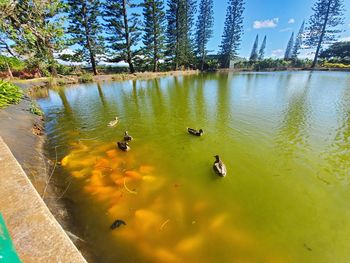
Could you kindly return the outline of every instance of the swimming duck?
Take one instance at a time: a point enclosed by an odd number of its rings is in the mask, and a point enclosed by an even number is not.
[[[115,119],[109,122],[108,125],[109,127],[113,127],[117,125],[119,122],[119,121],[118,117],[115,117]]]
[[[225,165],[222,161],[218,155],[213,156],[216,158],[215,163],[214,161],[213,168],[214,170],[218,175],[223,177],[226,176],[227,172],[226,166]]]
[[[201,129],[197,130],[192,128],[188,128],[188,132],[193,135],[198,136],[203,136],[201,135],[205,132]]]
[[[120,226],[125,225],[126,225],[125,221],[118,219],[114,221],[110,228],[113,230],[120,227]]]
[[[132,140],[133,140],[132,136],[129,135],[127,131],[125,131],[124,137],[124,141],[128,142]]]
[[[117,142],[117,145],[120,150],[125,151],[125,152],[130,150],[129,144],[126,142]]]

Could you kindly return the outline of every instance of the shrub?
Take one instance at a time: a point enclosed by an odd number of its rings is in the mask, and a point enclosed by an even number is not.
[[[9,66],[11,70],[19,71],[24,69],[25,65],[26,64],[22,61],[14,57],[9,57],[2,55],[0,55],[0,71],[7,71],[8,69],[7,67]]]
[[[349,69],[350,67],[350,65],[345,64],[341,63],[334,63],[328,62],[324,62],[322,65],[322,67],[329,68],[340,68]]]
[[[31,105],[29,111],[33,114],[40,116],[43,116],[44,114],[42,110],[40,108],[37,103],[33,101],[32,103],[31,101]]]
[[[72,66],[68,66],[60,64],[57,64],[57,73],[61,75],[71,75],[74,69]]]
[[[7,106],[11,104],[15,104],[19,103],[23,96],[23,93],[21,89],[17,86],[11,83],[1,80],[0,81],[0,108],[6,107]]]
[[[80,84],[81,83],[85,83],[92,82],[93,80],[93,75],[89,73],[83,73],[79,79]]]

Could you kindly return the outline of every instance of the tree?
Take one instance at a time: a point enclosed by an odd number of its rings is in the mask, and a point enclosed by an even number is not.
[[[81,48],[76,51],[76,55],[81,57],[91,65],[94,75],[98,74],[97,68],[97,64],[98,56],[104,54],[104,46],[102,34],[102,27],[98,19],[101,15],[100,10],[101,5],[99,0],[68,0],[69,12],[68,18],[69,22],[68,32],[72,37],[71,44],[78,44]]]
[[[292,57],[292,52],[294,41],[294,32],[292,33],[287,45],[284,56],[284,60],[290,60]]]
[[[264,38],[261,46],[259,52],[258,60],[263,60],[264,58],[266,46],[266,41],[267,39],[266,34]]]
[[[107,30],[108,37],[106,38],[109,43],[109,48],[115,53],[114,62],[124,61],[128,63],[130,73],[134,73],[135,69],[133,61],[139,52],[134,51],[133,49],[137,44],[140,39],[140,33],[138,14],[134,13],[128,14],[129,9],[136,7],[136,5],[131,3],[131,1],[123,0],[111,0],[106,3],[104,7],[103,18],[106,23],[105,26]]]
[[[228,6],[226,12],[225,25],[219,52],[220,58],[220,63],[222,67],[229,67],[230,62],[237,54],[238,49],[240,45],[241,39],[243,32],[243,18],[244,4],[244,0],[228,0]]]
[[[336,34],[342,32],[336,29],[336,27],[344,22],[343,11],[344,9],[343,0],[317,0],[314,5],[312,9],[315,13],[309,18],[308,36],[306,40],[306,44],[311,48],[316,47],[316,50],[312,66],[313,69],[316,66],[319,53],[323,44],[329,44],[333,42],[337,39]]]
[[[320,58],[331,59],[335,59],[343,61],[350,62],[350,41],[346,41],[348,42],[337,42],[328,47],[328,48],[320,53]]]
[[[254,62],[258,60],[258,35],[257,35],[254,42],[251,53],[249,61]]]
[[[207,47],[206,47],[209,40],[212,36],[213,31],[212,29],[214,21],[213,14],[213,0],[201,0],[199,7],[200,13],[199,13],[196,25],[196,35],[195,39],[196,51],[197,55],[200,57],[201,65],[201,70],[203,70],[204,69],[204,65],[207,53],[208,53]]]
[[[159,0],[144,0],[143,5],[144,27],[144,33],[143,37],[144,51],[147,57],[151,58],[151,62],[153,66],[153,70],[154,72],[158,71],[159,67],[159,59],[163,58],[165,45],[164,40],[165,42],[164,32],[165,34],[165,15],[163,2]]]
[[[0,22],[0,30],[7,45],[1,45],[9,51],[8,40],[13,42],[10,53],[12,55],[25,56],[29,62],[37,67],[42,72],[46,72],[47,68],[53,76],[57,76],[57,63],[54,56],[54,52],[59,52],[63,47],[64,42],[63,38],[64,34],[63,25],[64,16],[60,15],[64,8],[64,4],[59,0],[27,0],[25,1],[6,1],[0,5],[0,15],[2,18]]]
[[[182,66],[187,67],[191,66],[194,58],[193,53],[193,40],[191,37],[191,35],[194,23],[194,14],[196,10],[196,4],[195,0],[168,0],[168,9],[166,13],[167,22],[166,39],[166,43],[167,49],[166,54],[169,61],[173,64],[173,68],[176,70]]]
[[[299,52],[303,42],[303,38],[304,30],[305,21],[304,20],[300,28],[296,38],[294,44],[292,52],[291,57],[293,60],[296,60],[299,54]]]

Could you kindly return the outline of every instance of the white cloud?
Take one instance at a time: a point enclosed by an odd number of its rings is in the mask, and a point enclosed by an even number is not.
[[[278,31],[280,32],[284,32],[291,31],[294,29],[290,27],[286,28],[284,28],[280,30]]]
[[[284,54],[284,51],[281,49],[275,49],[277,50],[273,50],[271,54],[271,57],[280,58],[282,58]]]
[[[279,18],[272,18],[274,19],[270,19],[262,21],[254,21],[253,26],[254,29],[269,28],[273,28],[277,27],[278,21],[279,23]]]
[[[346,36],[348,37],[343,37],[338,40],[344,42],[350,41],[350,36]]]
[[[350,27],[350,24],[347,25]]]
[[[288,21],[288,24],[292,24],[295,23],[295,19],[294,18],[290,18]]]

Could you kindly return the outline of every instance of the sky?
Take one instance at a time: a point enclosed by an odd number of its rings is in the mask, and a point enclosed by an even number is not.
[[[308,21],[313,12],[312,7],[317,0],[245,0],[245,10],[243,14],[244,18],[244,33],[238,55],[242,57],[249,58],[256,35],[259,34],[259,46],[260,46],[264,36],[267,35],[267,43],[265,53],[265,57],[283,58],[287,43],[293,31],[296,36],[303,21]],[[223,32],[227,5],[227,0],[214,0],[214,20],[213,35],[208,44],[208,49],[210,54],[216,54],[219,50],[219,46],[221,42],[221,37]],[[345,23],[338,28],[344,30],[339,36],[339,40],[350,41],[350,0],[344,0],[345,8],[344,12],[345,18]],[[302,50],[299,56],[301,58],[312,58],[312,52],[315,50]],[[136,0],[132,3],[139,4],[144,0]],[[136,12],[142,12],[142,8],[137,8]],[[165,9],[167,9],[166,0],[163,0],[165,4]],[[141,40],[138,47],[142,46]],[[200,0],[196,0],[198,5]]]
[[[245,57],[249,57],[256,35],[259,34],[260,45],[263,38],[267,34],[267,44],[265,53],[267,57],[283,57],[287,44],[292,32],[297,33],[303,20],[307,21],[312,14],[312,6],[316,0],[246,0],[244,15],[244,33],[242,40],[241,47],[239,51],[239,55]],[[223,30],[227,4],[227,0],[214,0],[214,33],[213,38],[209,41],[208,46],[209,50],[217,51],[221,41],[221,37]],[[350,0],[345,0],[345,24],[339,28],[345,31],[339,35],[343,41],[347,39],[350,41]],[[301,52],[301,56],[310,57],[310,51],[305,51]]]

